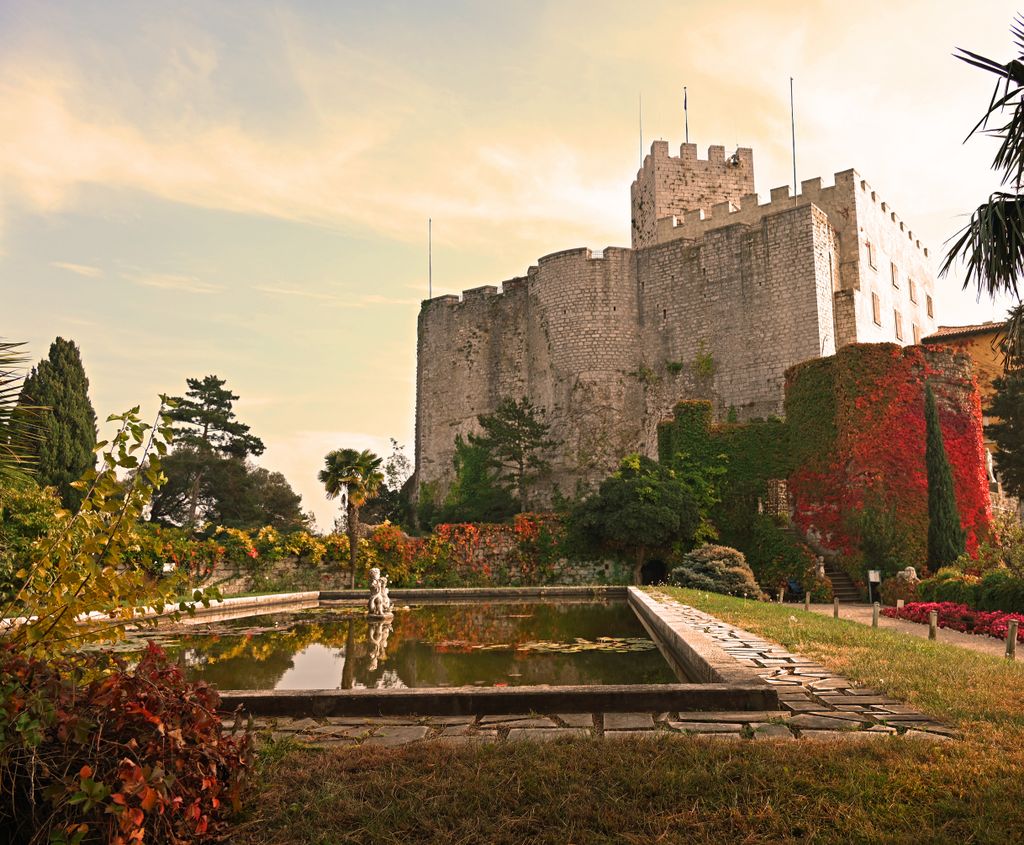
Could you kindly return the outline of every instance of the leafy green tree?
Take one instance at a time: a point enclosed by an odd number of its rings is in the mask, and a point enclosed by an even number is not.
[[[361,512],[361,518],[370,523],[380,523],[386,520],[393,524],[405,526],[411,521],[412,512],[406,484],[412,473],[412,466],[401,445],[395,439],[390,438],[391,453],[385,461],[383,466],[384,480],[376,496],[367,502]]]
[[[18,403],[24,410],[23,415],[37,419],[39,434],[33,453],[37,478],[42,485],[55,487],[64,505],[72,510],[77,510],[82,500],[82,493],[71,486],[84,472],[95,465],[94,451],[97,441],[96,415],[88,396],[89,383],[83,367],[78,347],[71,341],[58,337],[50,346],[48,356],[35,366],[24,381]]]
[[[528,399],[515,400],[506,397],[500,401],[494,413],[478,415],[478,422],[484,432],[479,435],[470,434],[469,439],[470,444],[485,450],[494,466],[500,470],[500,477],[510,481],[517,492],[517,504],[521,512],[526,510],[528,485],[548,470],[550,465],[542,455],[558,443],[548,438],[550,426],[542,420],[543,410],[535,407]]]
[[[308,519],[301,509],[301,496],[293,490],[283,475],[232,457],[225,457],[195,448],[185,448],[173,452],[164,459],[163,466],[166,482],[154,495],[150,512],[150,520],[166,525],[182,526],[187,524],[197,489],[192,480],[199,477],[195,507],[204,520],[215,525],[245,529],[257,529],[268,525],[285,532],[308,526]]]
[[[989,424],[988,429],[997,447],[993,457],[1003,485],[1009,493],[1019,498],[1024,497],[1024,373],[1014,372],[992,381],[995,392],[985,413],[997,420]]]
[[[159,498],[177,495],[182,481],[188,484],[188,498],[182,525],[195,527],[202,502],[205,477],[219,470],[223,473],[238,472],[237,465],[226,464],[224,459],[233,459],[242,464],[248,457],[261,455],[265,448],[261,439],[251,434],[249,426],[238,421],[233,409],[233,403],[240,397],[225,388],[225,380],[209,375],[201,379],[188,378],[186,396],[172,398],[169,416],[174,422],[175,451],[184,453],[179,461],[169,461],[167,472],[169,481],[175,471],[187,470],[187,475],[169,487]],[[158,511],[165,510],[158,501],[155,506]]]
[[[968,135],[983,134],[1000,141],[991,167],[1002,174],[1002,183],[1011,189],[993,192],[973,213],[969,223],[958,233],[939,271],[944,276],[961,260],[965,266],[964,288],[975,286],[979,294],[987,293],[991,298],[1004,293],[1016,301],[1009,313],[1003,336],[1003,345],[1007,370],[1024,364],[1024,305],[1021,301],[1018,279],[1024,276],[1024,128],[1024,17],[1018,17],[1011,29],[1016,45],[1016,56],[1003,63],[960,48],[958,58],[975,67],[993,74],[997,79],[990,102],[984,114]]]
[[[40,488],[32,479],[0,479],[0,603],[13,596],[23,583],[25,579],[15,577],[32,551],[33,544],[45,537],[64,520],[65,513],[54,488]]]
[[[933,390],[927,385],[925,392],[926,448],[925,456],[928,482],[928,566],[935,572],[941,567],[951,565],[965,552],[965,536],[958,511],[951,468],[945,449]]]
[[[634,583],[640,583],[642,567],[651,556],[671,554],[678,545],[691,545],[700,520],[698,507],[690,491],[672,469],[641,455],[633,454],[624,458],[616,472],[602,482],[597,492],[584,499],[572,512],[569,519],[569,529],[573,538],[582,548],[602,552],[614,552],[632,558]]]
[[[720,486],[727,471],[727,458],[726,454],[716,453],[678,452],[674,457],[671,466],[680,482],[686,487],[697,506],[700,519],[695,535],[696,542],[708,542],[719,539],[719,533],[711,519],[711,514],[721,502]]]
[[[503,522],[516,513],[516,506],[508,487],[503,481],[499,470],[494,466],[489,453],[484,447],[466,441],[460,436],[456,436],[454,460],[455,478],[440,510],[436,522]]]
[[[324,484],[328,500],[343,496],[346,502],[346,519],[350,550],[350,588],[355,586],[358,545],[359,508],[375,496],[385,478],[380,469],[382,459],[369,450],[340,449],[332,451],[325,456],[325,466],[318,476],[320,482]]]

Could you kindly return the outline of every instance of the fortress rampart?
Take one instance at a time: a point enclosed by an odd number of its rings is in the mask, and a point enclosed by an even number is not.
[[[834,184],[823,188],[820,179],[804,180],[797,198],[786,187],[773,189],[766,204],[754,194],[752,150],[741,148],[729,156],[723,147],[710,147],[707,159],[699,159],[695,145],[682,145],[679,158],[669,156],[667,142],[655,141],[631,188],[634,248],[571,249],[544,256],[524,276],[425,301],[419,315],[415,494],[442,497],[451,480],[455,436],[477,430],[477,415],[492,412],[503,397],[527,397],[544,411],[555,441],[551,477],[538,484],[539,502],[557,488],[567,494],[597,484],[628,451],[656,454],[656,428],[681,398],[709,398],[718,416],[742,419],[782,415],[784,371],[800,361],[832,354],[847,343],[888,341],[909,344],[935,328],[931,302],[934,274],[928,250],[854,169],[835,173]]]

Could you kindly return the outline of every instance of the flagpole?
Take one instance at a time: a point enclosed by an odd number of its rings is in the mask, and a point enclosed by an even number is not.
[[[793,191],[794,199],[797,195],[797,175],[796,156],[795,133],[795,113],[793,87],[793,77],[790,77],[791,111],[791,126],[792,148],[793,180]]]
[[[638,95],[638,109],[639,131],[639,149],[640,165],[643,166],[644,154],[643,136],[642,115],[642,93]]]
[[[428,298],[432,299],[432,219],[428,217]]]
[[[689,144],[688,121],[688,113],[687,92],[687,88],[688,87],[684,86],[684,114],[685,136],[685,142]]]

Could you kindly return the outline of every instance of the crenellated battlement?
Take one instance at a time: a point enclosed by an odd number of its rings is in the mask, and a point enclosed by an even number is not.
[[[801,181],[800,193],[794,197],[789,185],[771,188],[769,202],[761,203],[758,193],[745,194],[737,203],[729,201],[714,204],[709,209],[703,208],[685,212],[682,216],[667,217],[657,220],[656,241],[660,243],[680,238],[698,239],[711,230],[737,224],[754,225],[767,215],[792,209],[806,203],[814,203],[831,215],[846,209],[852,212],[858,190],[863,201],[877,205],[880,213],[886,216],[926,258],[930,252],[886,203],[879,200],[876,193],[864,179],[852,169],[834,173],[834,185],[823,186],[821,177]]]
[[[584,266],[628,257],[632,252],[630,248],[608,246],[601,250],[594,250],[584,247],[563,250],[548,254],[538,259],[538,264],[530,268],[526,276],[517,277],[504,281],[499,285],[485,285],[463,290],[461,295],[447,294],[423,300],[421,308],[431,308],[435,306],[454,306],[483,301],[502,296],[526,291],[531,280],[539,274],[542,268],[556,264],[578,264]]]

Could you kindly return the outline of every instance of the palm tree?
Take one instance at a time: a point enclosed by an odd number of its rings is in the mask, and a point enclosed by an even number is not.
[[[1002,292],[1017,300],[1008,315],[1001,339],[1007,370],[1024,365],[1024,305],[1021,301],[1018,280],[1024,272],[1024,17],[1018,17],[1011,28],[1017,47],[1018,56],[1003,64],[961,48],[957,57],[971,65],[996,75],[998,79],[991,100],[985,113],[968,135],[984,134],[1001,140],[992,164],[993,169],[1002,173],[1002,182],[1013,190],[994,191],[973,213],[969,222],[958,234],[942,264],[940,274],[945,276],[957,261],[963,261],[966,269],[963,289],[975,286],[979,294],[986,293],[992,297]]]
[[[324,484],[328,499],[334,499],[345,493],[347,497],[347,530],[350,547],[350,587],[354,588],[357,558],[359,509],[366,501],[376,496],[385,476],[380,469],[382,459],[369,450],[340,449],[332,451],[325,456],[325,467],[318,475],[319,481]]]

